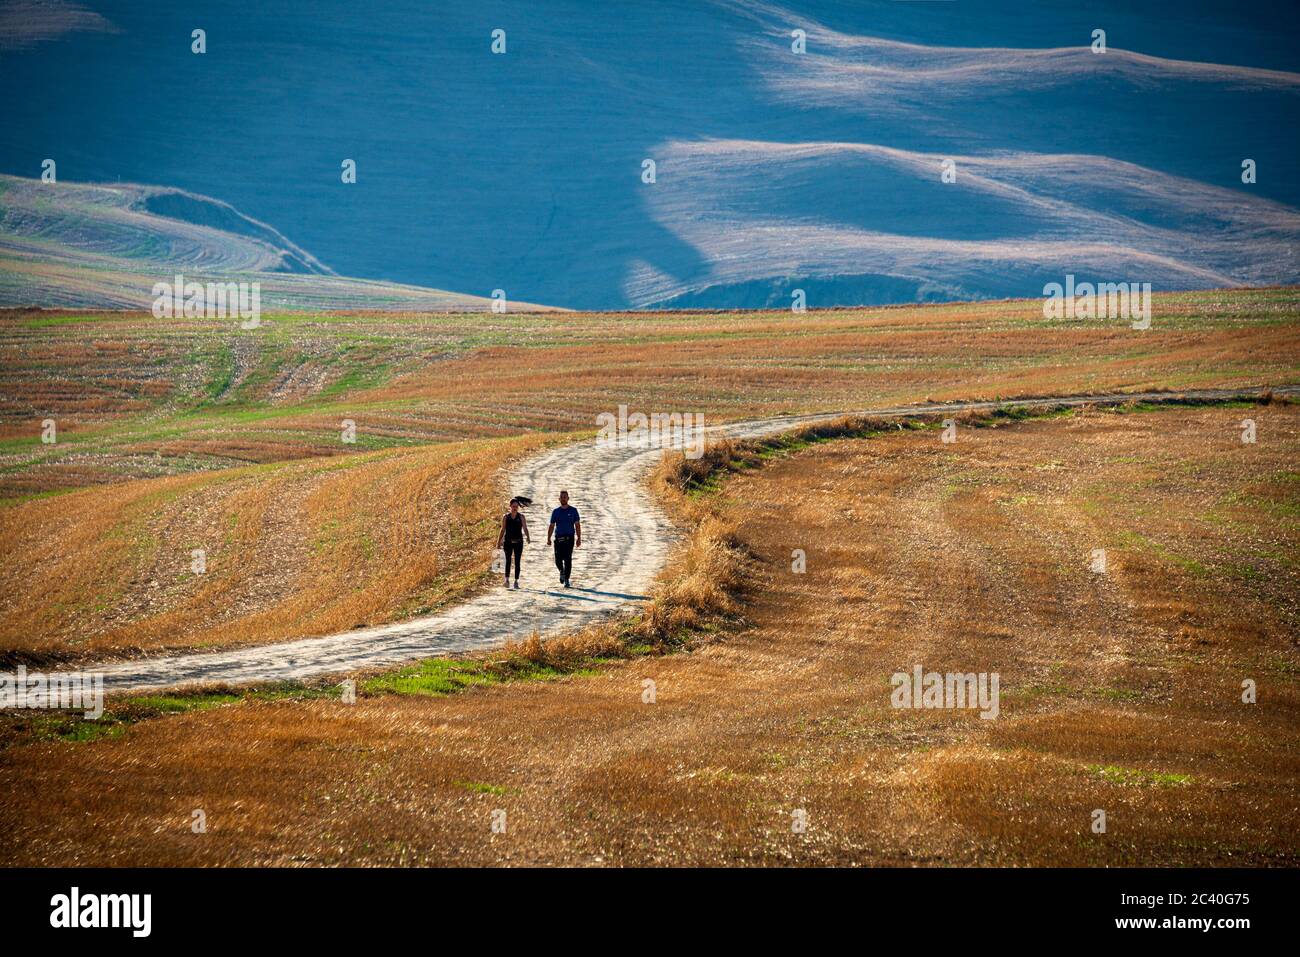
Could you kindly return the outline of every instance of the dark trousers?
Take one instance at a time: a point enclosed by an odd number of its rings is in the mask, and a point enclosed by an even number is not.
[[[574,541],[574,537],[562,537],[554,539],[555,563],[560,572],[562,579],[567,582],[571,576]]]
[[[513,556],[514,577],[517,581],[520,572],[522,559],[523,541],[512,541],[506,540],[504,544],[505,560],[505,577],[510,578],[512,560]]]

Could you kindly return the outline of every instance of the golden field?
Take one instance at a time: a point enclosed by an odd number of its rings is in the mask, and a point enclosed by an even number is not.
[[[465,477],[489,476],[540,443],[595,430],[595,416],[627,403],[632,409],[699,412],[716,422],[771,414],[864,409],[907,402],[1217,386],[1268,386],[1300,381],[1300,289],[1159,294],[1152,329],[1138,333],[1117,322],[1047,322],[1037,301],[807,312],[683,313],[270,316],[256,331],[213,320],[162,321],[140,314],[10,311],[0,321],[0,660],[43,662],[268,641],[400,619],[466,595],[483,580],[501,488]],[[204,546],[215,574],[198,581],[190,571],[190,552]],[[431,517],[449,509],[462,533],[455,539]],[[41,443],[42,422],[56,422],[58,442]],[[340,440],[344,421],[356,423],[355,445]]]
[[[543,436],[527,435],[259,465],[97,486],[0,510],[0,648],[8,658],[33,664],[171,650],[235,646],[333,632],[425,614],[465,595],[481,582],[500,504],[494,484],[481,480],[544,442]],[[194,550],[203,550],[204,571],[195,574]]]
[[[684,653],[662,655],[590,642],[604,656],[546,681],[512,681],[440,696],[378,685],[353,706],[328,697],[210,699],[204,709],[132,723],[94,741],[14,739],[0,754],[0,859],[11,864],[205,865],[556,864],[1293,865],[1299,861],[1300,681],[1297,496],[1300,406],[1277,402],[1051,415],[1019,421],[963,419],[951,446],[933,429],[887,431],[790,446],[771,455],[728,449],[729,473],[684,497],[664,490],[675,513],[696,526],[689,580],[720,544],[745,565],[721,614],[699,621]],[[972,711],[891,709],[890,676],[919,664],[928,670],[999,673],[1002,703],[996,721]],[[1258,443],[1240,443],[1240,422],[1255,419]],[[193,810],[206,812],[207,833],[190,830]],[[1242,703],[1244,680],[1257,683],[1258,702]],[[1095,810],[1107,811],[1106,834],[1090,829]],[[1105,574],[1090,567],[1096,548],[1107,550]],[[806,572],[792,571],[792,550],[806,551]],[[492,831],[494,811],[506,812],[505,833]]]

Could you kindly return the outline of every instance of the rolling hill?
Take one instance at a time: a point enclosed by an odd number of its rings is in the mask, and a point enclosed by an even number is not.
[[[127,184],[97,185],[57,183],[0,175],[0,305],[81,308],[149,308],[153,301],[153,284],[183,274],[187,281],[259,282],[263,308],[298,310],[363,309],[406,311],[481,311],[491,307],[491,299],[399,284],[342,277],[271,227],[252,219],[220,200],[172,188]]]
[[[286,233],[342,275],[539,302],[584,309],[790,304],[790,290],[804,287],[813,306],[1040,295],[1044,283],[1072,274],[1097,281],[1142,281],[1170,290],[1300,282],[1295,250],[1300,234],[1300,53],[1300,25],[1286,2],[1240,6],[1191,0],[1173,21],[1160,3],[981,0],[980,4],[845,0],[666,0],[665,4],[595,6],[582,0],[496,0],[436,7],[400,0],[369,11],[350,3],[212,4],[203,13],[207,53],[190,52],[191,14],[107,0],[82,8],[49,0],[41,17],[10,18],[0,84],[27,92],[6,105],[10,120],[0,128],[0,171],[35,177],[44,158],[56,158],[61,180],[157,183],[220,200]],[[306,262],[273,237],[282,266]],[[356,161],[356,183],[341,182],[341,163]],[[492,53],[492,30],[505,30],[505,52]],[[642,182],[644,161],[656,162],[655,182]],[[1244,161],[1255,163],[1255,181],[1242,182]],[[1105,30],[1105,52],[1092,48],[1096,30]]]

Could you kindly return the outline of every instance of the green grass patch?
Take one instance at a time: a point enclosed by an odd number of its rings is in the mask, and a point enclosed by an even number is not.
[[[145,713],[149,715],[174,714],[197,710],[203,710],[242,700],[238,694],[218,694],[180,695],[158,695],[127,698],[122,702],[121,709],[135,713]]]
[[[23,325],[28,328],[37,329],[56,327],[86,323],[121,321],[122,317],[109,314],[107,315],[67,315],[31,318],[24,321]]]
[[[502,796],[509,794],[509,789],[503,786],[494,785],[486,783],[477,782],[457,781],[455,785],[473,793]]]
[[[594,669],[580,668],[566,670],[521,659],[510,659],[506,661],[482,661],[470,659],[433,658],[394,672],[367,679],[361,683],[360,690],[367,694],[395,694],[439,697],[456,693],[472,687],[486,686],[516,681],[551,680],[572,675],[583,676],[594,674]]]
[[[1087,765],[1088,773],[1094,774],[1111,783],[1127,786],[1155,785],[1160,786],[1181,786],[1191,783],[1192,779],[1190,775],[1184,774],[1148,771],[1112,765]]]
[[[1092,695],[1103,700],[1116,702],[1137,701],[1143,699],[1143,694],[1140,690],[1118,688],[1100,687],[1090,690]]]
[[[1211,574],[1210,568],[1198,560],[1178,555],[1163,545],[1137,532],[1125,530],[1118,533],[1118,537],[1124,546],[1138,549],[1154,555],[1179,567],[1190,574],[1204,577]]]

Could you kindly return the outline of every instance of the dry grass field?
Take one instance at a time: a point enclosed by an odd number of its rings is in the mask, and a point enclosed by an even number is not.
[[[0,510],[0,659],[34,664],[172,650],[237,645],[333,632],[425,614],[463,596],[480,584],[501,504],[493,483],[481,480],[545,441],[543,436],[529,435],[250,466],[93,487]],[[195,549],[203,550],[201,575],[193,566]]]
[[[278,315],[251,331],[217,320],[158,320],[138,314],[56,314],[10,311],[0,315],[0,498],[15,498],[130,478],[410,444],[593,428],[595,415],[625,402],[633,407],[698,410],[724,421],[787,412],[851,410],[921,399],[971,399],[1105,391],[1279,384],[1300,379],[1300,288],[1158,294],[1151,329],[1139,333],[1118,321],[1046,321],[1038,301],[790,312],[467,315]],[[357,446],[340,446],[339,422],[347,416],[357,421]],[[41,420],[58,422],[60,442],[40,444]]]
[[[584,314],[270,316],[254,331],[216,320],[161,321],[141,314],[11,311],[0,320],[0,661],[46,662],[266,641],[398,619],[467,594],[483,577],[500,489],[478,480],[544,440],[595,429],[595,416],[627,403],[633,410],[698,412],[717,422],[770,414],[853,409],[915,401],[1214,386],[1264,386],[1300,381],[1300,290],[1290,288],[1157,295],[1152,328],[1141,333],[1114,321],[1047,322],[1037,301],[810,312]],[[202,546],[214,571],[199,582],[190,571],[190,552]],[[439,520],[450,513],[464,531],[454,542]],[[58,442],[41,443],[45,419],[55,420]],[[343,420],[356,422],[356,443],[341,441]]]
[[[328,697],[214,696],[184,713],[131,723],[93,741],[13,739],[0,753],[0,860],[8,864],[738,864],[1293,865],[1300,862],[1300,700],[1299,595],[1300,406],[1272,404],[1075,413],[980,428],[960,423],[954,445],[930,428],[821,442],[765,458],[738,454],[733,473],[674,503],[684,516],[745,549],[743,618],[716,618],[680,653],[593,662],[548,681],[515,681],[434,697],[432,684],[379,682],[353,706]],[[999,673],[1002,705],[995,721],[968,710],[891,709],[890,675],[920,664],[928,670]],[[1258,443],[1240,443],[1240,421],[1257,422]],[[1258,703],[1242,703],[1243,680],[1257,682]],[[806,573],[792,572],[792,550],[806,550]],[[190,830],[194,810],[206,812],[207,833]],[[1096,548],[1106,549],[1106,573],[1090,568]],[[1096,809],[1107,813],[1105,834],[1090,829]],[[505,833],[492,830],[495,810],[505,811]],[[644,702],[646,679],[655,682],[655,703]],[[806,832],[792,828],[797,810],[806,813]]]

